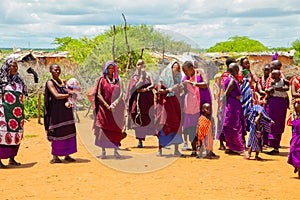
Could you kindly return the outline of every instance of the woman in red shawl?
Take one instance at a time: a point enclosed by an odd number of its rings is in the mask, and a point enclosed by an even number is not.
[[[95,137],[95,145],[101,147],[102,147],[102,151],[101,158],[104,159],[106,158],[106,153],[105,148],[114,148],[114,155],[117,159],[121,157],[117,150],[123,137],[122,129],[124,124],[124,116],[125,104],[122,98],[122,83],[120,78],[118,75],[118,71],[116,63],[110,61],[105,63],[103,71],[103,76],[100,77],[97,82],[94,93],[95,93],[95,110],[96,114],[94,122]]]
[[[155,119],[159,130],[158,134],[159,146],[159,150],[156,156],[162,156],[162,147],[168,146],[174,143],[175,147],[174,155],[181,156],[181,154],[178,149],[178,145],[183,142],[181,131],[180,129],[181,125],[181,99],[180,95],[182,87],[180,85],[182,77],[181,74],[180,66],[178,62],[173,62],[168,65],[162,72],[160,76],[160,81],[158,84],[158,94],[156,108],[155,107],[156,113]]]
[[[150,111],[154,104],[154,95],[152,91],[154,87],[152,76],[146,72],[145,67],[144,61],[141,59],[137,61],[136,71],[131,77],[126,96],[126,104],[128,112],[128,128],[131,128],[135,130],[136,139],[140,140],[139,141],[137,148],[142,148],[146,135],[155,135],[154,118],[154,113]]]

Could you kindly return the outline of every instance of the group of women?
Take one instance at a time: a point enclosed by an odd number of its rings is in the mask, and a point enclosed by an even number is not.
[[[274,60],[269,64],[265,65],[263,69],[264,71],[263,76],[258,79],[251,70],[248,58],[244,58],[240,59],[240,65],[243,70],[240,70],[236,60],[232,58],[226,60],[227,70],[220,78],[219,85],[221,92],[217,95],[219,99],[218,122],[218,132],[217,137],[220,141],[220,150],[225,150],[225,153],[232,154],[243,154],[248,160],[251,156],[245,151],[247,147],[256,149],[261,152],[263,148],[250,147],[256,141],[256,146],[260,146],[259,141],[264,148],[272,148],[274,149],[266,153],[270,155],[278,155],[279,151],[281,138],[285,128],[287,110],[289,106],[289,100],[287,92],[289,89],[289,81],[285,77],[281,69],[282,65],[279,60]],[[299,171],[300,161],[300,150],[299,152],[300,138],[296,124],[297,114],[296,108],[300,91],[297,84],[297,76],[291,81],[292,93],[292,105],[295,106],[294,113],[291,115],[293,128],[293,137],[291,143],[291,150],[287,161],[295,167],[295,172]],[[251,135],[251,128],[264,126],[265,121],[269,123],[269,128],[259,129],[255,130],[256,135]],[[254,118],[250,118],[254,112],[260,113],[259,120],[263,114],[264,122],[260,121],[255,122]],[[246,144],[245,138],[247,131],[250,131],[248,144]],[[257,153],[255,158],[261,160]],[[252,123],[256,123],[255,127]]]
[[[156,135],[158,139],[158,156],[162,156],[162,148],[174,144],[174,155],[178,156],[182,155],[179,150],[179,144],[184,143],[184,150],[187,146],[187,136],[189,136],[192,148],[192,156],[196,156],[197,144],[197,129],[199,117],[203,114],[201,108],[203,104],[209,104],[211,109],[212,100],[208,83],[202,71],[195,68],[192,62],[186,61],[181,67],[179,62],[172,62],[161,71],[158,82],[154,82],[151,74],[146,71],[146,66],[143,60],[137,60],[136,70],[130,79],[126,93],[125,99],[123,99],[123,87],[116,63],[111,61],[104,63],[102,76],[97,81],[94,91],[95,97],[93,102],[95,115],[93,127],[96,145],[102,148],[101,158],[106,158],[106,148],[114,148],[114,157],[120,158],[118,151],[122,139],[126,137],[125,124],[127,120],[127,128],[134,129],[139,148],[143,148],[143,142],[147,135]],[[218,120],[217,137],[220,141],[220,149],[230,154],[246,154],[246,144],[245,137],[250,126],[249,121],[247,117],[253,105],[261,103],[269,117],[275,122],[269,132],[262,133],[264,145],[274,149],[268,153],[273,156],[279,154],[281,137],[285,127],[285,119],[289,101],[286,91],[289,90],[289,84],[281,70],[281,61],[275,60],[265,66],[263,76],[258,79],[251,71],[249,59],[245,58],[240,59],[241,71],[235,59],[230,58],[226,60],[227,71],[217,78],[218,82],[219,92],[215,95],[218,100]],[[61,163],[59,156],[64,156],[65,162],[73,162],[77,160],[69,156],[77,151],[76,142],[76,128],[70,100],[72,94],[68,93],[65,81],[60,79],[61,70],[58,64],[51,64],[50,71],[52,78],[46,82],[44,103],[45,107],[44,123],[48,141],[51,141],[53,157],[51,163]],[[13,59],[7,59],[1,68],[0,131],[0,167],[6,168],[1,159],[9,158],[9,165],[21,165],[13,159],[17,154],[20,142],[23,136],[24,114],[23,96],[28,96],[26,85],[19,74],[17,62]],[[295,172],[300,171],[300,159],[298,122],[300,91],[300,79],[297,75],[291,82],[292,90],[292,106],[294,112],[292,116],[293,136],[288,162],[295,167]],[[125,119],[125,109],[128,114],[128,120]],[[217,157],[214,153],[207,158]],[[259,93],[260,98],[255,94]]]
[[[117,151],[121,141],[124,137],[124,125],[126,120],[128,129],[134,129],[139,148],[143,148],[143,142],[147,135],[156,135],[158,138],[158,149],[157,156],[162,156],[162,148],[174,144],[174,155],[178,156],[182,155],[179,150],[179,144],[183,143],[182,133],[184,133],[185,144],[187,145],[187,135],[189,135],[193,151],[191,156],[196,156],[196,132],[198,120],[201,114],[200,109],[203,103],[208,103],[211,105],[212,101],[209,89],[208,84],[199,70],[195,69],[193,63],[188,61],[184,63],[181,67],[179,62],[172,62],[162,70],[157,83],[153,82],[151,74],[146,71],[146,66],[143,60],[139,59],[136,65],[136,70],[130,79],[126,93],[125,102],[121,99],[122,91],[122,82],[119,76],[117,67],[114,62],[108,62],[104,65],[103,72],[103,76],[97,81],[95,92],[96,113],[94,126],[95,134],[95,145],[102,147],[102,153],[101,158],[106,158],[105,148],[115,148],[114,154],[117,158],[120,157]],[[124,106],[124,102],[129,119],[125,119]],[[217,156],[214,154],[210,154],[210,158]]]

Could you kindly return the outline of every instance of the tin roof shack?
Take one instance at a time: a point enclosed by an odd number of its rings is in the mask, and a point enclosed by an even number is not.
[[[47,68],[52,64],[58,64],[62,67],[67,67],[65,68],[71,69],[75,68],[78,66],[75,62],[71,62],[69,59],[70,57],[66,51],[64,52],[46,53],[37,51],[33,53],[36,58],[37,58],[39,63],[43,64]]]
[[[263,72],[263,68],[266,64],[270,64],[275,53],[275,52],[255,52],[251,53],[245,52],[239,53],[233,52],[229,53],[223,52],[216,52],[214,53],[204,53],[204,55],[203,56],[208,58],[219,63],[218,67],[219,66],[223,63],[225,66],[225,62],[226,58],[231,57],[237,58],[238,62],[242,57],[246,56],[248,57],[251,64],[251,68],[255,73],[256,75],[261,76]],[[287,79],[298,73],[298,67],[294,65],[293,64],[293,59],[295,51],[296,50],[292,50],[289,52],[277,52],[278,53],[278,57],[277,59],[281,61],[283,66],[282,69],[286,75]]]
[[[62,67],[66,67],[71,69],[78,66],[77,65],[77,64],[69,60],[68,52],[53,52],[33,51],[28,51],[26,52],[17,52],[9,55],[6,57],[12,57],[16,59],[19,63],[26,64],[34,65],[38,64],[39,66],[43,66],[47,68],[52,64],[57,63],[55,64],[59,64]]]
[[[249,59],[251,63],[251,68],[255,71],[258,76],[262,75],[262,71],[263,67],[267,64],[270,64],[274,55],[274,52],[261,52],[259,53],[247,53],[246,55]],[[278,53],[278,57],[277,60],[281,61],[282,65],[282,69],[286,75],[288,77],[292,76],[295,72],[295,70],[298,71],[297,67],[293,65],[293,59],[295,51],[296,50],[292,50],[289,52],[276,52]]]
[[[52,52],[34,51],[30,51],[22,52],[24,51],[19,51],[14,53],[7,56],[7,57],[11,57],[16,59],[18,63],[19,67],[19,72],[24,78],[29,90],[31,91],[35,91],[39,88],[44,86],[46,80],[50,77],[49,68],[50,65],[56,63],[60,65],[62,69],[62,74],[69,74],[76,71],[72,69],[77,68],[77,63],[71,62],[68,58],[68,52]],[[32,74],[27,73],[26,71],[30,66],[38,75],[39,79],[39,83],[34,83],[34,79]]]
[[[177,61],[178,62],[182,65],[185,61],[189,61],[193,62],[194,66],[197,68],[202,68],[207,74],[207,78],[210,79],[218,72],[218,66],[219,66],[217,62],[211,60],[206,58],[201,55],[196,54],[192,53],[186,53],[179,55],[172,54],[168,53],[163,54],[159,52],[152,52],[152,57],[153,57],[158,59],[158,63],[163,66],[168,64],[173,61]]]

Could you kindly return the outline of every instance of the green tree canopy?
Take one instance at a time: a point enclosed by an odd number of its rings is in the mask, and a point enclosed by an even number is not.
[[[296,50],[298,52],[300,52],[300,39],[298,39],[293,42],[292,43],[292,48]]]
[[[206,51],[209,52],[260,52],[268,50],[268,48],[258,41],[256,40],[249,39],[248,37],[244,36],[236,36],[229,38],[227,41],[223,42],[216,43],[213,47],[211,47]]]
[[[152,58],[151,53],[155,51],[172,53],[175,54],[180,54],[184,52],[191,51],[191,46],[183,41],[174,41],[168,36],[163,34],[152,27],[143,24],[141,25],[127,25],[127,29],[126,29],[128,41],[130,47],[131,63],[128,72],[126,69],[128,58],[127,54],[128,50],[125,42],[124,27],[121,25],[116,26],[115,45],[114,51],[115,53],[115,62],[117,63],[121,77],[128,78],[135,68],[135,64],[140,57],[143,48],[144,49],[143,58],[145,60],[147,68],[154,72],[160,68],[157,64],[157,60]],[[62,51],[68,51],[71,60],[77,63],[79,66],[76,70],[76,77],[81,82],[86,82],[87,86],[93,85],[101,73],[103,64],[108,61],[113,59],[112,51],[114,31],[113,26],[110,29],[101,34],[100,34],[93,38],[89,38],[85,37],[77,39],[71,37],[55,38],[53,43],[58,45],[57,50]]]

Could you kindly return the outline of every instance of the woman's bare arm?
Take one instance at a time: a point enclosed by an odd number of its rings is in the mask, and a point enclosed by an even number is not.
[[[51,81],[47,81],[47,87],[51,93],[54,97],[54,98],[59,100],[61,99],[65,99],[69,97],[69,94],[62,94],[58,93],[57,89],[55,87],[53,82]]]

